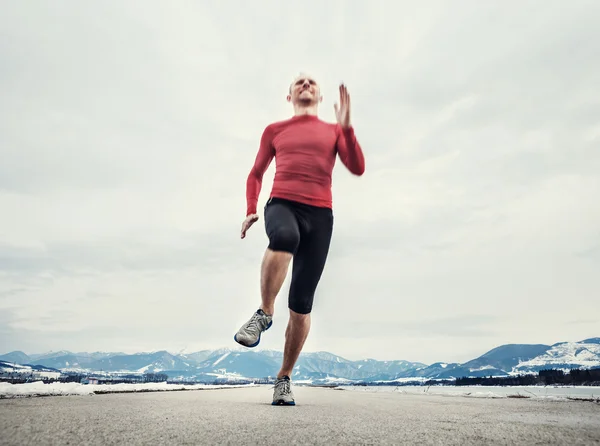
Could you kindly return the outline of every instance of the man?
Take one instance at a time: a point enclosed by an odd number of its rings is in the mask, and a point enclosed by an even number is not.
[[[259,344],[262,332],[270,328],[273,319],[275,299],[286,277],[290,260],[294,259],[288,300],[289,320],[285,334],[283,362],[276,380],[272,404],[295,405],[290,383],[293,368],[301,352],[309,331],[314,294],[326,263],[333,227],[332,196],[331,190],[332,172],[338,154],[343,164],[355,175],[361,176],[365,169],[364,156],[355,136],[350,117],[350,97],[345,84],[339,87],[340,102],[334,105],[337,124],[326,123],[318,118],[318,106],[322,99],[319,86],[311,76],[299,75],[290,86],[287,99],[293,105],[294,117],[268,125],[263,132],[255,162],[247,179],[246,190],[247,207],[245,220],[242,225],[240,238],[244,239],[248,230],[259,218],[256,208],[264,174],[272,159],[276,158],[276,170],[271,194],[264,208],[265,227],[269,242],[262,261],[260,283],[262,302],[259,308],[234,336],[235,341],[246,347],[254,347]]]

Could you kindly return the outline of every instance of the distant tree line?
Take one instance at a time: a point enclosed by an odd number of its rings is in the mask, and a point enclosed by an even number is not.
[[[145,373],[143,377],[143,381],[146,382],[151,382],[155,383],[160,382],[164,382],[168,380],[168,375],[164,373]]]
[[[160,382],[164,382],[168,380],[168,375],[164,373],[144,373],[143,375],[135,374],[117,375],[109,376],[90,374],[72,373],[68,373],[60,376],[60,378],[56,381],[63,382],[81,382],[85,379],[93,379],[97,380],[99,384],[112,384],[135,383]]]
[[[457,378],[455,382],[456,386],[471,385],[504,386],[548,385],[553,385],[557,384],[564,385],[575,385],[600,386],[600,368],[595,369],[574,369],[565,373],[563,370],[551,369],[540,370],[536,376],[535,374],[504,377],[465,377]]]
[[[88,375],[76,373],[71,373],[73,374],[64,374],[59,377],[58,381],[61,382],[65,383],[70,382],[80,382]]]
[[[31,374],[16,374],[10,376],[6,375],[4,376],[0,376],[0,382],[5,382],[13,384],[22,384],[41,381],[46,384],[58,381],[52,378],[39,377],[35,375]]]
[[[539,376],[533,375],[518,375],[520,376],[496,377],[462,377],[456,379],[454,385],[459,386],[477,385],[494,386],[528,386],[544,384],[540,379]]]

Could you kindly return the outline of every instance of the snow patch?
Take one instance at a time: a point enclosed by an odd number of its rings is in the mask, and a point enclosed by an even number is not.
[[[32,367],[11,363],[5,362],[9,367],[0,367],[0,374],[14,374],[31,376],[35,379],[47,378],[50,379],[58,379],[62,372],[56,372],[48,370],[38,369],[33,369]]]
[[[228,352],[224,354],[218,359],[213,363],[213,366],[215,366],[225,359],[231,352]]]
[[[190,385],[184,385],[161,383],[117,384],[92,384],[68,383],[53,383],[45,384],[41,381],[21,384],[0,383],[0,398],[9,398],[29,396],[47,396],[70,395],[91,395],[97,392],[118,392],[163,391],[188,390],[196,390],[230,388],[251,387],[256,384],[232,385],[202,385],[198,384]]]
[[[488,370],[494,369],[496,368],[490,365],[486,365],[479,368],[470,368],[469,370],[471,373],[474,372]]]
[[[345,378],[333,377],[328,376],[323,380],[326,381],[328,383],[339,383],[337,384],[344,383],[351,383],[354,381]]]
[[[232,381],[241,380],[249,380],[249,378],[245,377],[240,374],[236,372],[229,372],[225,369],[219,369],[213,372],[205,373],[205,375],[209,376],[213,376],[217,379]]]
[[[25,366],[20,365],[15,363],[6,362],[6,364],[10,366],[8,367],[0,367],[0,371],[5,371],[10,372],[14,371],[16,372],[27,371],[31,371],[32,369],[31,367]]]
[[[515,369],[547,367],[553,367],[553,365],[560,365],[567,364],[585,368],[597,366],[600,361],[600,344],[575,342],[565,342],[552,347],[545,353],[527,361],[521,362]]]

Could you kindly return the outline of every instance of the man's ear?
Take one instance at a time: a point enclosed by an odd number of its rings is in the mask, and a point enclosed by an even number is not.
[[[291,95],[288,94],[286,98],[286,99],[289,103],[291,100]]]

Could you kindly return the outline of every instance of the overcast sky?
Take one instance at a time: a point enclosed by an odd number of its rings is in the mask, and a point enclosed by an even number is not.
[[[232,335],[259,305],[259,266],[267,241],[262,218],[242,241],[238,233],[246,211],[245,184],[264,126],[293,114],[285,98],[290,80],[302,70],[313,74],[322,85],[321,119],[333,122],[338,82],[345,81],[351,94],[353,123],[367,160],[364,177],[352,176],[338,159],[333,177],[335,229],[328,263],[315,299],[312,328],[305,351],[326,350],[350,359],[402,359],[425,362],[469,360],[500,344],[575,341],[600,334],[600,2],[594,1],[443,1],[363,2],[359,7],[344,1],[307,1],[283,6],[283,2],[35,1],[0,1],[0,353],[19,349],[31,354],[50,350],[134,352],[166,349],[172,352],[236,346]],[[277,300],[274,325],[262,339],[261,348],[283,350],[289,280]],[[264,179],[259,210],[268,198],[276,163],[272,164]]]

